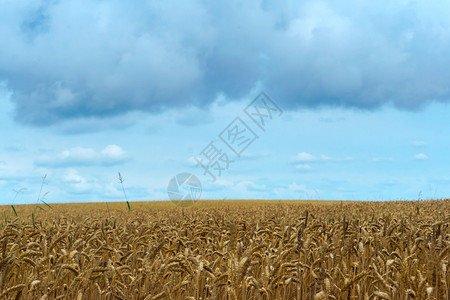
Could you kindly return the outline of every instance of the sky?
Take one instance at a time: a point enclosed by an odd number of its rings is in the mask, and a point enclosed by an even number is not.
[[[446,1],[191,1],[188,6],[184,1],[6,1],[0,3],[0,204],[49,202],[124,201],[125,196],[132,201],[171,199],[174,195],[172,182],[179,184],[178,196],[193,196],[193,190],[200,199],[407,200],[447,198],[450,192],[449,156],[450,70],[450,3]],[[119,171],[124,181],[119,183]]]

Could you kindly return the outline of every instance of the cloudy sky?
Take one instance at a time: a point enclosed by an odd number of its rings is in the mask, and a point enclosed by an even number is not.
[[[387,200],[442,198],[450,195],[449,153],[450,111],[450,3],[446,1],[246,1],[191,1],[188,6],[182,1],[42,1],[2,1],[0,7],[0,203],[36,203],[44,176],[43,193],[47,202],[104,201],[122,201],[124,196],[117,176],[121,172],[126,193],[130,200],[168,200],[167,186],[171,178],[180,173],[191,173],[202,183],[202,199],[246,198],[285,199]]]

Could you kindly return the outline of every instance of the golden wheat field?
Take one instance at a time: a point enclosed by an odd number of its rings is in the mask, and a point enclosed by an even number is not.
[[[381,202],[273,201],[229,201],[199,201],[193,206],[183,210],[170,202],[133,202],[129,212],[125,203],[57,204],[43,210],[33,206],[15,206],[17,218],[10,206],[0,206],[0,299],[403,299],[450,299],[450,277],[449,268],[450,246],[450,200]]]

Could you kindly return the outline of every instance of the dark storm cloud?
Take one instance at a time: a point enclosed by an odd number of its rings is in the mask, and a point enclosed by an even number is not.
[[[249,95],[252,88],[259,85],[287,110],[305,107],[338,106],[372,109],[389,102],[403,109],[416,109],[431,101],[447,101],[450,96],[450,6],[449,2],[367,1],[350,2],[330,1],[290,1],[202,2],[149,2],[143,3],[72,1],[17,1],[0,8],[0,81],[5,81],[12,92],[18,121],[35,125],[50,125],[64,120],[90,117],[103,118],[135,111],[155,113],[174,107],[209,105],[220,92],[232,99]]]

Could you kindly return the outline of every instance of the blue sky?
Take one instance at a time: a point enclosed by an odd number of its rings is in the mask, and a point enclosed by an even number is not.
[[[0,5],[0,183],[1,203],[36,203],[43,175],[48,174],[43,188],[48,202],[119,201],[124,197],[116,175],[121,172],[128,197],[132,200],[168,200],[167,187],[171,177],[183,172],[193,173],[202,182],[202,199],[293,199],[384,200],[443,198],[450,194],[448,119],[450,92],[450,4],[446,1],[282,1],[232,1],[222,2],[192,1],[188,6],[182,1],[149,1],[138,3],[111,1],[3,1]],[[256,137],[238,157],[219,137],[237,116]],[[245,114],[245,109],[263,91],[282,111],[267,119],[263,130]],[[229,164],[214,181],[196,162],[211,142],[221,151],[222,164],[228,159]]]

